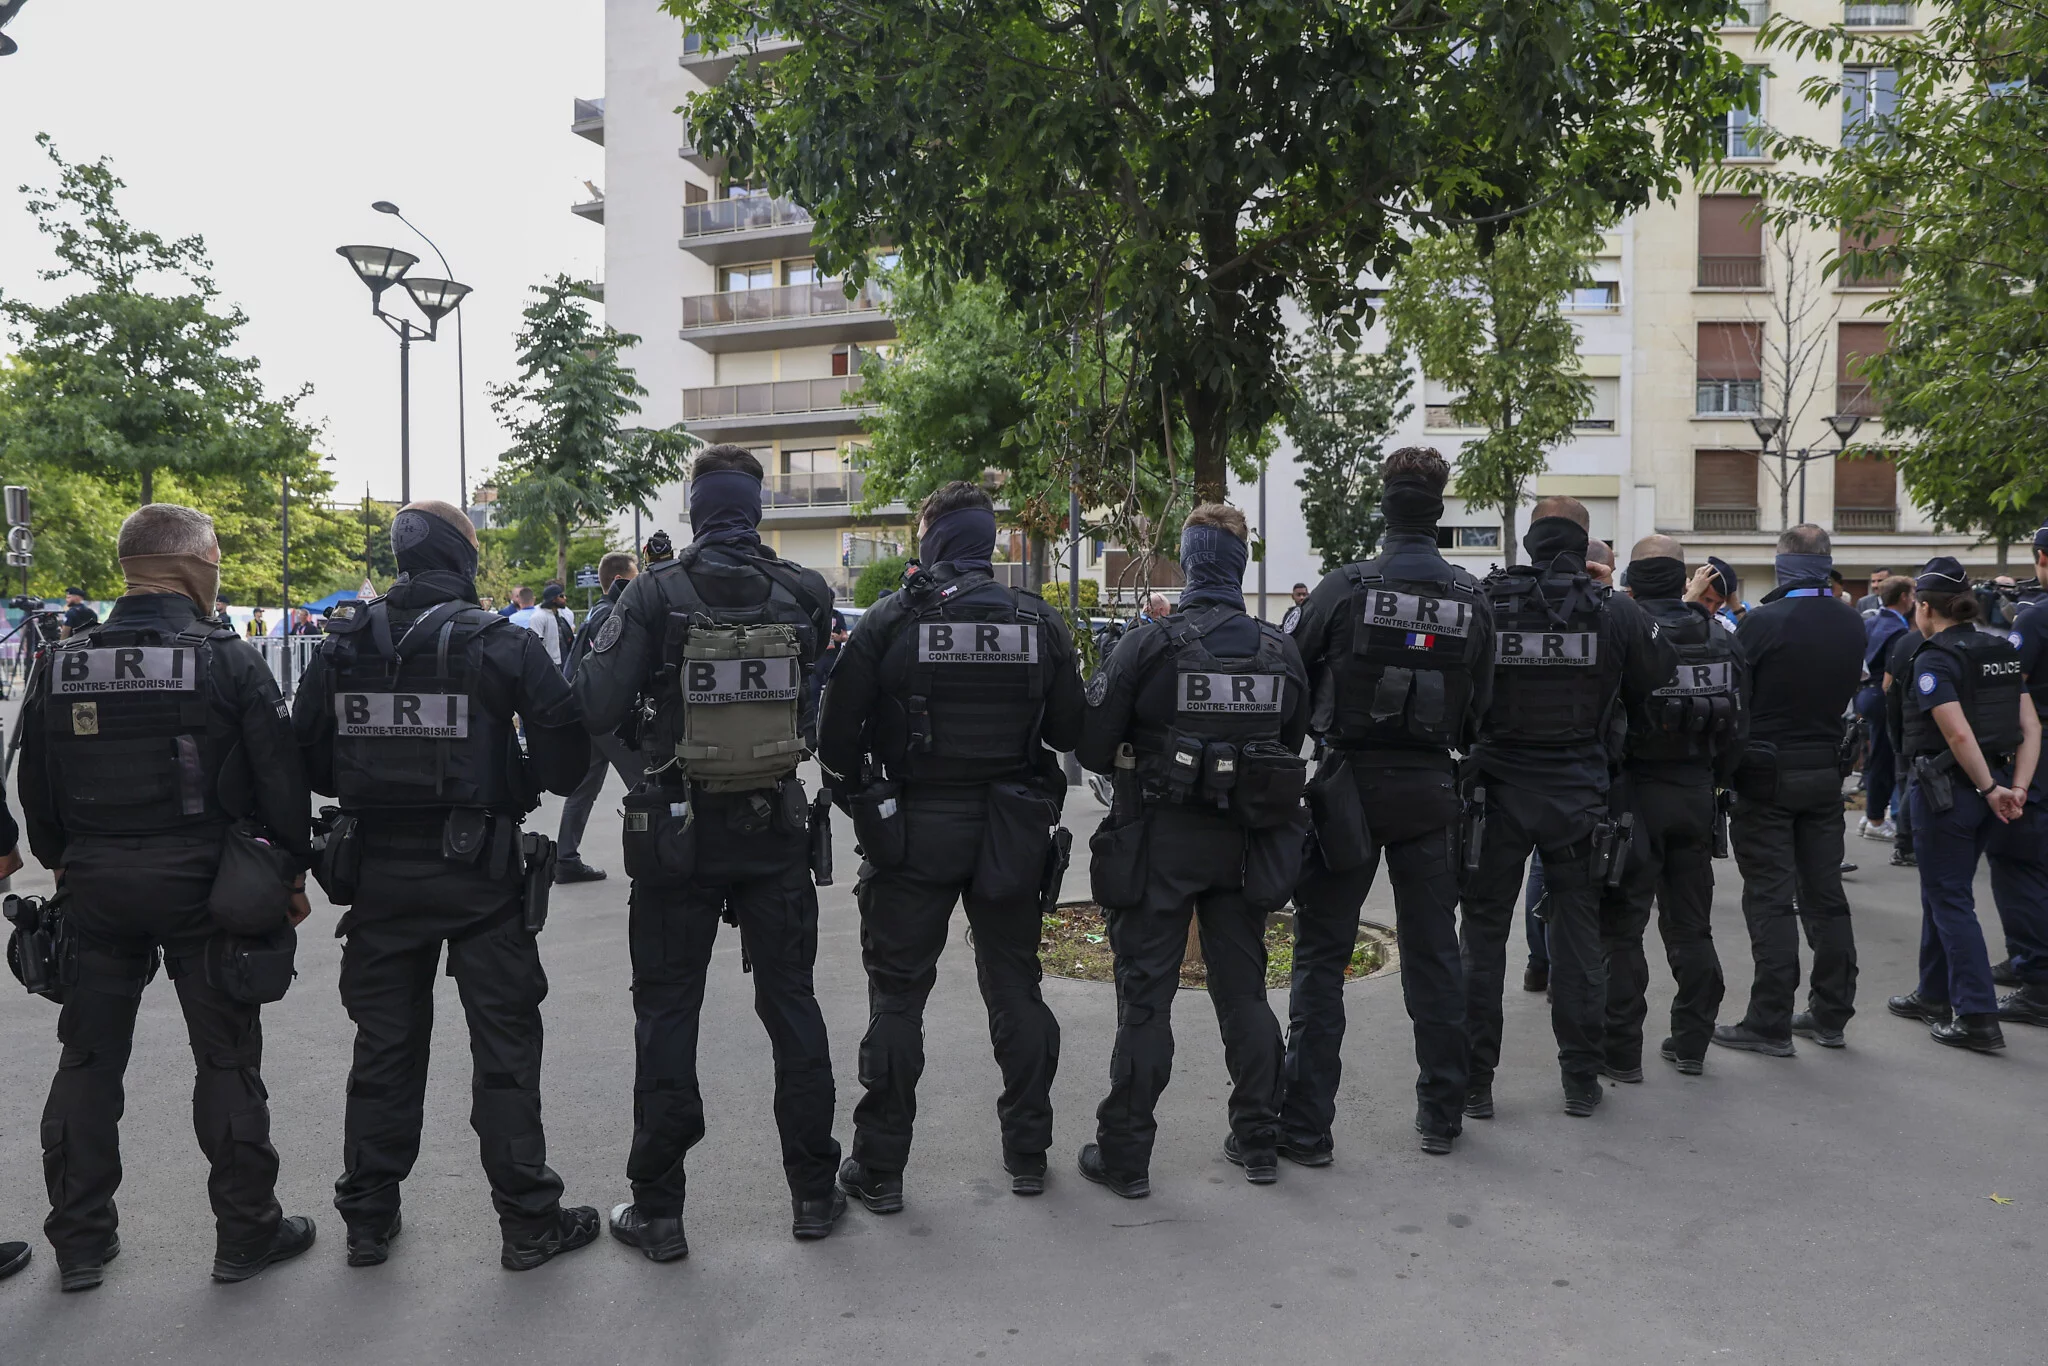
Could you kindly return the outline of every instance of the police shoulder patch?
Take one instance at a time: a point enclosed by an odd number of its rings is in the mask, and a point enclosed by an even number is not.
[[[1918,676],[1917,683],[1918,690],[1924,695],[1932,694],[1938,685],[1936,676],[1931,672],[1924,672]]]
[[[621,616],[615,609],[601,624],[591,642],[591,650],[596,653],[606,653],[615,646],[622,632],[623,624]]]
[[[1099,706],[1106,696],[1108,684],[1108,671],[1105,667],[1098,670],[1087,682],[1085,689],[1085,701],[1092,706]]]
[[[2020,632],[2016,629],[2008,633],[2008,640],[2010,644],[2016,648],[2021,648],[2023,643],[2022,636]]]

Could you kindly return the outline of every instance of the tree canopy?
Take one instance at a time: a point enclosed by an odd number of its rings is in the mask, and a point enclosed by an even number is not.
[[[1412,385],[1404,356],[1392,353],[1359,354],[1346,350],[1336,338],[1325,332],[1312,336],[1302,358],[1297,390],[1284,416],[1303,471],[1296,483],[1302,494],[1301,509],[1311,545],[1319,552],[1323,573],[1371,557],[1383,531],[1380,467],[1382,441],[1413,409],[1403,401]]]

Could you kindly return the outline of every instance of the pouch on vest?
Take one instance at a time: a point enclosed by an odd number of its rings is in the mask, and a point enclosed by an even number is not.
[[[806,750],[799,732],[799,700],[801,693],[801,649],[795,627],[778,622],[750,625],[719,625],[693,621],[683,648],[679,682],[683,704],[683,733],[675,748],[683,775],[715,792],[755,791],[771,787],[794,770]]]
[[[1201,768],[1202,797],[1220,809],[1228,807],[1231,803],[1231,794],[1238,782],[1238,749],[1228,742],[1210,741],[1204,745]]]
[[[315,822],[317,854],[311,873],[332,903],[343,906],[352,905],[360,879],[362,852],[360,821],[332,806],[324,806]]]
[[[1238,779],[1232,794],[1231,812],[1240,824],[1254,829],[1285,825],[1301,807],[1307,776],[1306,759],[1274,741],[1249,741],[1238,750]]]
[[[296,875],[288,852],[268,838],[252,820],[243,819],[230,826],[223,841],[220,862],[209,894],[208,910],[215,927],[232,935],[267,936],[288,923],[293,881]]]
[[[1059,816],[1052,802],[1033,786],[1018,782],[991,783],[987,789],[985,829],[971,884],[972,894],[980,900],[1017,905],[1036,898],[1045,875],[1047,853],[1052,841],[1052,827]]]
[[[846,799],[846,808],[853,825],[859,853],[867,863],[878,869],[892,869],[902,865],[907,855],[907,822],[902,799],[902,783],[878,781]]]
[[[256,1005],[271,1004],[284,998],[295,976],[296,929],[288,923],[277,931],[258,937],[219,933],[207,941],[204,956],[204,972],[207,983],[240,1003]]]
[[[489,813],[481,808],[469,807],[456,807],[449,810],[443,822],[441,857],[447,861],[463,865],[474,865],[487,843],[492,827]]]
[[[1309,782],[1305,793],[1323,866],[1332,873],[1346,872],[1364,866],[1370,860],[1372,849],[1370,832],[1348,754],[1332,749],[1324,754],[1313,779]]]
[[[1287,822],[1247,830],[1244,834],[1243,894],[1251,909],[1262,915],[1281,910],[1291,899],[1304,871],[1311,830],[1309,812],[1297,804]]]
[[[1116,826],[1105,820],[1090,837],[1090,885],[1092,900],[1105,909],[1137,909],[1144,900],[1147,882],[1147,852],[1149,821],[1141,816]]]
[[[623,805],[624,831],[622,843],[627,875],[634,883],[656,888],[678,889],[687,886],[695,871],[697,827],[694,811],[683,790],[643,781],[626,794]]]

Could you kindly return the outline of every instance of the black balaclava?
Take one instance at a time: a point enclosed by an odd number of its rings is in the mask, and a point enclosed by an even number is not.
[[[1180,561],[1186,582],[1179,604],[1180,608],[1212,604],[1231,606],[1243,610],[1242,580],[1248,557],[1247,543],[1222,526],[1194,525],[1185,528],[1182,535]]]
[[[425,503],[406,506],[393,519],[390,534],[392,548],[401,576],[389,595],[399,608],[455,599],[477,601],[474,578],[478,562],[478,549],[471,539],[475,532],[452,519],[463,517],[460,512],[444,504]]]
[[[1582,567],[1590,542],[1589,532],[1568,517],[1547,516],[1534,519],[1523,539],[1523,544],[1535,565],[1547,565],[1561,556],[1576,559]]]
[[[1388,532],[1433,533],[1441,520],[1444,504],[1441,495],[1424,480],[1411,476],[1398,476],[1387,482],[1382,499],[1382,509]]]
[[[991,508],[964,507],[942,514],[932,521],[920,538],[918,563],[933,568],[946,563],[958,572],[991,571],[997,521]]]
[[[762,485],[760,480],[743,470],[725,469],[705,473],[692,478],[688,493],[688,504],[694,542],[699,545],[730,544],[751,548],[759,545],[758,525],[762,514]]]
[[[1688,578],[1686,566],[1679,558],[1659,556],[1632,560],[1626,571],[1627,585],[1639,599],[1676,599],[1682,597]]]

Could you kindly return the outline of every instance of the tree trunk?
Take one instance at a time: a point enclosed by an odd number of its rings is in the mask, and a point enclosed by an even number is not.
[[[1191,469],[1197,502],[1225,502],[1228,494],[1228,416],[1226,406],[1220,397],[1204,389],[1197,388],[1189,394],[1186,404],[1191,437]]]
[[[1997,540],[1997,556],[1996,567],[1999,575],[2006,575],[2009,571],[2009,566],[2011,538],[2005,535],[2000,535]]]
[[[1028,577],[1030,581],[1028,585],[1031,592],[1042,594],[1048,573],[1048,545],[1044,534],[1026,531],[1029,561]]]
[[[1510,506],[1502,514],[1504,565],[1513,566],[1518,563],[1518,507]]]
[[[557,565],[556,582],[562,584],[566,593],[569,584],[568,571],[569,549],[569,530],[566,518],[559,518],[557,524]]]
[[[146,506],[154,502],[154,472],[153,467],[144,467],[140,473],[140,505]]]

